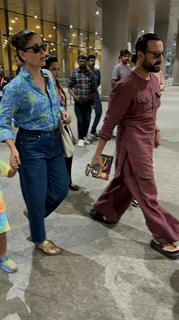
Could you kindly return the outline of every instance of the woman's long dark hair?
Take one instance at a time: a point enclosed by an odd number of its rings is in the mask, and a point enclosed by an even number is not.
[[[49,71],[49,69],[52,64],[52,63],[57,62],[58,64],[58,60],[56,56],[52,55],[48,55],[45,60],[46,62],[45,66],[42,68],[48,69]],[[65,98],[65,106],[64,106],[66,109],[67,99],[66,94],[59,82],[59,80],[55,79],[56,85],[58,90],[62,92]]]

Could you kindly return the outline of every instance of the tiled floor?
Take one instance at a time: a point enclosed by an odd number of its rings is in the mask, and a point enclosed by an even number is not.
[[[144,320],[179,320],[179,262],[167,260],[149,247],[150,235],[145,225],[140,208],[130,208],[116,227],[107,227],[89,219],[88,212],[93,202],[105,187],[107,183],[84,175],[84,170],[96,147],[96,142],[82,149],[76,148],[73,170],[73,181],[81,186],[79,192],[70,192],[67,198],[59,208],[48,219],[46,223],[48,238],[52,239],[65,249],[61,256],[53,257],[46,256],[34,250],[33,244],[26,239],[29,234],[27,221],[21,212],[24,206],[19,187],[18,176],[11,180],[2,180],[4,192],[8,206],[8,213],[12,228],[9,238],[9,253],[16,261],[20,270],[15,274],[8,275],[0,269],[0,320]],[[159,149],[154,151],[154,164],[159,192],[159,199],[162,205],[168,207],[179,219],[179,109],[178,105],[179,97],[179,91],[177,87],[170,88],[165,90],[162,100],[162,105],[158,115],[158,123],[162,133],[163,140],[162,145]],[[5,145],[0,144],[0,157],[8,161],[8,151]],[[113,139],[107,146],[105,151],[114,154],[115,140]],[[76,131],[74,114],[73,114],[73,126]],[[70,111],[73,113],[73,106]]]

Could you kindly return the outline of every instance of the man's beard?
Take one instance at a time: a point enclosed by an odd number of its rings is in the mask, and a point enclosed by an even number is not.
[[[129,60],[125,61],[127,60],[123,61],[123,64],[127,65],[129,62]]]
[[[144,61],[142,67],[147,71],[156,73],[160,71],[160,67],[159,63],[157,63],[153,65],[149,63],[145,62]]]

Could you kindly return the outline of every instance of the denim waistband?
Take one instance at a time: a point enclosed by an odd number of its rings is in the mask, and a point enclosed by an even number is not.
[[[18,132],[19,133],[26,134],[42,136],[48,136],[56,134],[58,132],[58,128],[54,129],[50,131],[36,130],[30,130],[19,127]]]

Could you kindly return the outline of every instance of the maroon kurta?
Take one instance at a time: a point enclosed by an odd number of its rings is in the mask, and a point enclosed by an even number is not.
[[[179,221],[159,205],[157,201],[157,191],[154,178],[153,167],[153,152],[156,117],[157,110],[160,104],[160,91],[158,81],[155,76],[151,74],[150,80],[145,80],[141,78],[134,72],[130,72],[116,87],[112,92],[110,99],[109,105],[99,137],[105,140],[110,140],[115,126],[118,125],[117,139],[116,144],[116,163],[115,176],[94,205],[95,209],[109,220],[113,222],[117,222],[128,207],[133,197],[138,201],[145,217],[146,223],[154,238],[161,243],[171,243],[179,240]]]

